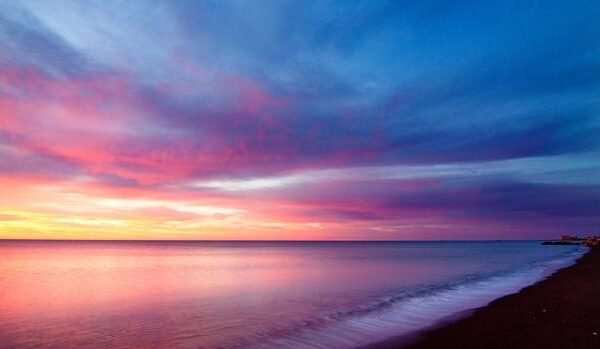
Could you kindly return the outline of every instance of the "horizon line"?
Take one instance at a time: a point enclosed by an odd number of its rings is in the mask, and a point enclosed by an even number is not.
[[[0,238],[0,241],[27,241],[50,242],[471,242],[478,241],[482,242],[497,241],[535,241],[554,240],[552,239],[419,239],[389,240],[290,240],[286,239],[276,240],[246,239],[194,239],[190,240],[174,239],[30,239],[24,238],[20,239],[8,238],[9,239]]]

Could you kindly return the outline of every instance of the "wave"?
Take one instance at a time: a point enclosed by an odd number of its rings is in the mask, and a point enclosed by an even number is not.
[[[357,348],[366,347],[393,337],[407,336],[436,325],[442,320],[486,305],[493,300],[518,291],[545,278],[557,270],[572,264],[586,251],[582,247],[564,254],[557,258],[535,262],[526,268],[489,275],[474,275],[455,282],[439,285],[426,286],[416,290],[404,291],[356,308],[337,312],[326,317],[305,320],[256,334],[250,338],[238,339],[235,344],[220,346],[224,349],[244,348],[259,349],[284,348],[309,349]]]

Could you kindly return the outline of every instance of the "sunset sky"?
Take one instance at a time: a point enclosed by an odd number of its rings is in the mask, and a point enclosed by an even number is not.
[[[501,239],[546,238],[566,233],[600,233],[600,4],[596,1],[496,1],[31,1],[0,1],[0,238],[85,239],[384,239]]]

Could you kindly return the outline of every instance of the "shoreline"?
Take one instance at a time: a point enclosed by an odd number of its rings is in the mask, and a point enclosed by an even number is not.
[[[374,347],[384,349],[485,348],[600,348],[600,248],[592,248],[574,264],[559,270],[544,280],[524,288],[519,292],[496,299],[486,306],[462,313],[440,322],[435,326],[406,337],[391,339]]]

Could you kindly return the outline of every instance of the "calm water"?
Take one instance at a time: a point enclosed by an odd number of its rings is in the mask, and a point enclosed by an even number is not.
[[[571,263],[583,252],[583,248],[567,246],[540,246],[538,242],[324,242],[186,242],[26,242],[0,241],[0,348],[315,348],[350,348],[363,346],[428,326],[443,317],[482,305],[499,296],[516,291]]]

